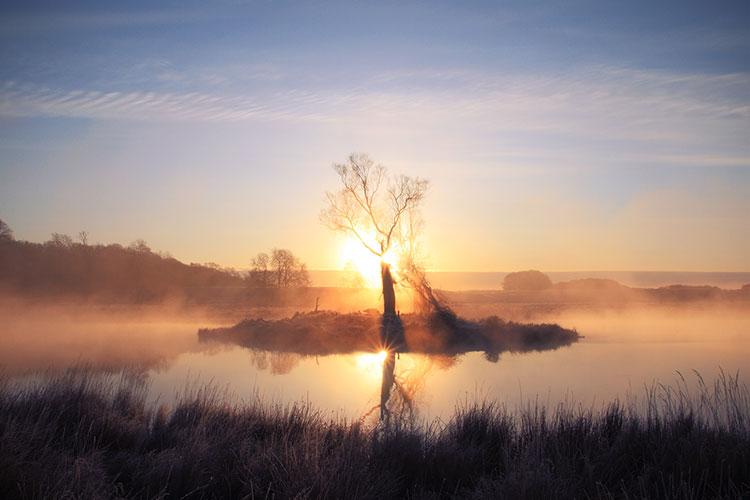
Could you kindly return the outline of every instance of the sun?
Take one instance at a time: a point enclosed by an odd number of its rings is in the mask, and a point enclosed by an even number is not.
[[[356,356],[356,367],[367,375],[380,377],[382,373],[383,364],[388,354],[386,350],[382,350],[375,353],[361,353]]]
[[[363,279],[367,287],[374,288],[381,288],[381,261],[389,264],[391,268],[391,272],[397,272],[398,253],[396,248],[391,248],[384,256],[380,257],[374,254],[365,248],[359,240],[352,236],[349,236],[343,241],[340,252],[340,268],[343,269],[349,265],[353,266],[355,270]]]

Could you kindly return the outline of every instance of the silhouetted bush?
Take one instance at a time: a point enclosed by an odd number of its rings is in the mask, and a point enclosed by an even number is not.
[[[536,270],[530,270],[526,271],[514,272],[505,276],[503,283],[503,289],[506,291],[536,291],[548,289],[552,286],[552,282],[547,275]]]
[[[146,387],[141,378],[130,376],[99,378],[85,371],[72,371],[23,389],[0,385],[0,497],[5,498],[558,498],[738,498],[750,496],[750,430],[748,389],[735,378],[722,375],[713,387],[702,386],[693,398],[680,388],[657,386],[648,391],[644,407],[614,401],[599,411],[560,406],[553,410],[533,405],[516,412],[489,402],[461,406],[447,423],[425,427],[372,425],[330,419],[307,406],[271,406],[256,402],[243,406],[231,403],[208,386],[184,394],[173,410],[151,409],[146,405]]]

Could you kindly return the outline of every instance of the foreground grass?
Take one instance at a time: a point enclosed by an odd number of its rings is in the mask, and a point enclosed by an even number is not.
[[[189,391],[172,411],[150,410],[146,402],[146,383],[132,375],[100,378],[84,370],[74,370],[22,389],[5,383],[0,388],[0,498],[100,498],[123,497],[156,498],[398,498],[472,497],[543,498],[737,498],[750,496],[750,401],[747,388],[735,378],[722,375],[713,386],[701,384],[698,392],[690,395],[685,385],[652,387],[640,405],[613,402],[600,411],[559,407],[550,412],[537,406],[515,413],[490,403],[459,407],[451,421],[426,428],[378,426],[330,420],[306,406],[232,405],[209,388]]]

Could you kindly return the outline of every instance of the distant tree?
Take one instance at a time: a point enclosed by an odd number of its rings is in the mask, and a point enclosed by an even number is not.
[[[14,237],[13,232],[9,226],[2,220],[0,218],[0,241],[13,241]]]
[[[381,272],[384,307],[384,316],[396,316],[394,281],[389,263],[383,258],[393,247],[408,247],[408,228],[414,226],[409,219],[417,214],[417,209],[425,195],[428,184],[426,180],[404,176],[390,176],[386,168],[377,164],[365,154],[351,154],[346,163],[333,165],[341,183],[341,187],[337,192],[326,192],[327,205],[321,213],[321,221],[331,229],[352,235],[366,249],[381,260]]]
[[[275,283],[277,287],[282,287],[288,282],[295,263],[295,258],[290,250],[280,249],[273,248],[271,256],[271,266],[273,271]]]
[[[88,244],[88,232],[84,230],[83,230],[79,232],[78,237],[80,242],[83,246],[87,246]]]
[[[61,248],[69,248],[73,246],[73,240],[68,234],[56,233],[52,233],[51,238],[46,243],[51,246]]]
[[[140,253],[150,253],[151,249],[148,245],[145,240],[141,239],[137,239],[131,243],[128,247],[129,250],[134,251]]]
[[[252,267],[248,275],[248,280],[251,286],[262,287],[304,287],[310,285],[310,280],[306,265],[299,260],[290,250],[274,248],[270,255],[266,253],[259,253],[252,261]]]
[[[263,287],[270,287],[270,279],[269,266],[270,258],[267,253],[260,253],[252,259],[252,266],[249,275],[249,279],[254,286]]]
[[[549,277],[545,274],[537,270],[524,271],[516,272],[506,275],[503,281],[503,289],[507,291],[539,291],[547,289],[551,287],[552,283]]]
[[[270,259],[270,265],[273,275],[273,279],[277,287],[300,287],[309,286],[310,282],[308,273],[305,264],[300,262],[298,258],[294,256],[290,250],[273,248]]]

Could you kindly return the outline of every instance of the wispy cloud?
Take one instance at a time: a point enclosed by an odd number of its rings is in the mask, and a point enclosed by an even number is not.
[[[238,96],[225,96],[195,92],[173,93],[144,91],[140,92],[106,92],[95,90],[72,90],[64,91],[35,86],[7,83],[0,91],[0,114],[11,116],[61,116],[100,119],[122,119],[156,121],[186,120],[207,121],[235,121],[255,119],[274,120],[278,119],[315,120],[324,118],[307,107],[313,101],[311,97],[294,92],[278,94],[263,100]]]
[[[364,79],[348,78],[350,84],[342,86],[336,74],[321,82],[310,77],[295,86],[295,75],[280,73],[272,91],[267,88],[218,92],[65,90],[9,82],[0,87],[0,114],[14,116],[64,116],[103,119],[228,122],[274,120],[366,123],[368,127],[392,127],[410,130],[459,125],[472,134],[478,129],[501,132],[571,135],[595,140],[642,141],[664,144],[666,148],[651,158],[659,162],[747,166],[750,150],[740,144],[747,143],[750,127],[750,74],[740,73],[711,75],[637,70],[625,68],[597,67],[562,74],[518,75],[506,76],[468,71],[417,71],[385,73]],[[690,146],[687,153],[666,147],[677,143]],[[716,149],[726,146],[730,151],[720,152]]]

